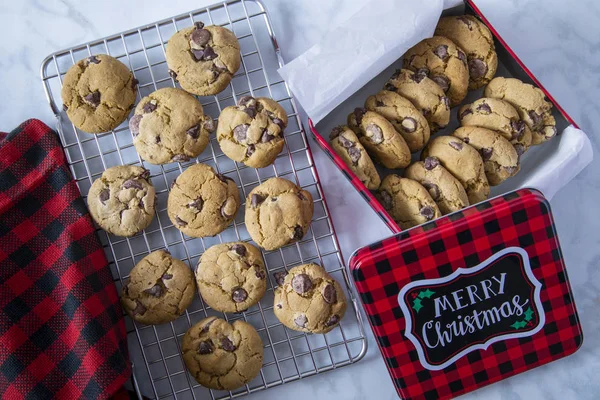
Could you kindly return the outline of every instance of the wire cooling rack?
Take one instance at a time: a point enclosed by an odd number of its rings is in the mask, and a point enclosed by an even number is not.
[[[139,395],[160,399],[214,399],[233,398],[355,363],[365,355],[367,348],[362,321],[353,295],[301,121],[289,89],[276,71],[283,63],[265,7],[257,0],[234,0],[197,10],[52,54],[42,63],[41,74],[48,101],[58,120],[57,127],[70,167],[82,194],[85,198],[92,183],[107,168],[117,165],[141,165],[150,170],[152,182],[157,192],[156,215],[151,225],[143,232],[131,238],[120,238],[97,229],[118,289],[126,282],[132,267],[151,251],[165,248],[194,268],[201,254],[212,245],[236,240],[251,241],[244,224],[243,204],[233,224],[216,237],[190,238],[179,232],[168,219],[166,208],[170,184],[192,162],[205,163],[235,180],[244,197],[255,187],[270,177],[277,176],[291,180],[310,192],[314,199],[315,211],[310,230],[300,242],[263,254],[268,271],[268,290],[261,302],[240,314],[222,314],[210,309],[197,296],[184,315],[171,323],[157,326],[144,326],[126,319],[130,352],[134,368],[134,383]],[[206,112],[216,120],[222,109],[235,103],[242,95],[265,96],[277,100],[288,112],[289,125],[285,131],[286,146],[272,166],[258,170],[233,162],[222,153],[214,135],[205,151],[195,160],[180,164],[174,163],[158,166],[144,163],[135,151],[127,120],[113,131],[97,135],[81,132],[72,125],[60,105],[60,92],[64,75],[75,62],[92,54],[105,53],[117,58],[130,68],[139,82],[138,99],[160,88],[177,86],[170,76],[165,59],[165,43],[177,30],[193,25],[194,21],[224,26],[235,33],[241,45],[242,65],[227,88],[216,96],[199,98]],[[181,355],[181,340],[187,329],[199,320],[213,315],[232,321],[241,318],[256,328],[264,344],[264,364],[260,374],[248,384],[234,391],[215,391],[202,387],[187,373]],[[307,262],[320,263],[334,278],[343,283],[351,305],[340,325],[326,335],[310,335],[286,329],[273,314],[273,289],[276,285],[273,274]]]

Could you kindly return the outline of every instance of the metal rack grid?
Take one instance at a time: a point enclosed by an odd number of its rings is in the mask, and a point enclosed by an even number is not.
[[[150,170],[152,180],[157,192],[156,217],[145,231],[131,238],[120,238],[97,229],[118,288],[126,281],[133,266],[150,251],[165,248],[194,268],[202,252],[213,244],[237,240],[251,241],[244,224],[243,205],[233,224],[214,238],[193,238],[185,236],[172,225],[166,213],[166,205],[171,182],[188,166],[195,162],[206,163],[234,180],[245,197],[256,186],[272,176],[287,178],[311,193],[314,199],[315,211],[310,230],[302,240],[278,250],[263,253],[268,273],[268,289],[263,299],[244,313],[224,315],[206,307],[198,295],[183,316],[170,323],[157,326],[143,326],[126,317],[129,345],[134,371],[134,382],[137,393],[156,398],[198,399],[203,398],[219,399],[236,397],[310,376],[357,362],[366,354],[367,344],[356,300],[353,295],[301,121],[289,89],[276,71],[283,63],[265,7],[257,0],[233,0],[194,11],[52,54],[42,62],[41,75],[48,101],[58,120],[57,127],[71,170],[84,198],[95,179],[109,166],[130,164],[141,165]],[[128,66],[139,81],[138,100],[159,88],[176,86],[176,82],[169,76],[165,58],[165,47],[168,38],[178,30],[191,25],[195,21],[224,26],[235,33],[241,45],[242,65],[227,88],[216,96],[199,98],[206,112],[216,119],[223,108],[232,105],[243,95],[266,96],[277,100],[288,112],[289,124],[285,132],[285,148],[272,166],[257,170],[229,160],[221,151],[215,137],[211,137],[210,146],[195,160],[180,164],[174,163],[158,166],[145,163],[135,151],[127,120],[113,131],[97,135],[91,135],[77,130],[70,122],[56,101],[60,94],[64,73],[79,59],[100,53],[110,54]],[[187,329],[198,320],[213,315],[229,320],[244,319],[256,328],[264,343],[265,357],[262,371],[253,381],[234,391],[215,391],[202,387],[186,372],[181,355],[181,340]],[[339,327],[325,335],[311,335],[286,329],[273,314],[273,288],[277,285],[272,274],[306,262],[319,262],[337,280],[345,283],[344,289],[351,305]]]

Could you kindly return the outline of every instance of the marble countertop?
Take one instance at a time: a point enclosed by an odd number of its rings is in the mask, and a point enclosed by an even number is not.
[[[26,119],[36,117],[54,127],[54,118],[47,104],[39,77],[41,59],[51,52],[213,3],[213,0],[181,0],[174,2],[151,0],[106,0],[101,2],[70,0],[22,0],[0,3],[0,91],[3,95],[0,110],[0,130],[8,131]],[[600,209],[597,199],[600,195],[600,156],[554,197],[551,203],[585,337],[583,347],[572,356],[479,390],[464,397],[494,399],[593,399],[600,394],[600,264]],[[600,79],[598,73],[600,62],[600,3],[594,0],[567,1],[555,0],[476,0],[477,4],[508,43],[591,139],[594,152],[598,153],[599,140],[596,119],[600,114]],[[339,370],[249,396],[253,399],[263,398],[316,399],[336,398],[345,399],[393,399],[397,397],[372,335],[369,330],[369,353],[360,363]],[[337,170],[315,143],[311,144],[343,253],[347,257],[357,248],[388,236],[390,232]],[[274,22],[274,28],[285,59],[290,60],[310,47],[330,25],[349,16],[360,1],[305,0],[284,1],[264,0]]]

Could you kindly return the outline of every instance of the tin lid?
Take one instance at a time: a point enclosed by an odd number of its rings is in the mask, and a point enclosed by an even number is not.
[[[358,250],[350,259],[350,268],[363,305],[397,391],[402,399],[451,398],[574,353],[580,347],[583,338],[549,204],[540,192],[529,189],[520,189],[433,221]]]

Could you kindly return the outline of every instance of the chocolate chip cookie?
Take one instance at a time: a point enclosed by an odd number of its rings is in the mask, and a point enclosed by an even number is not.
[[[526,152],[532,143],[532,133],[528,126],[520,119],[519,115],[513,106],[509,103],[503,100],[492,98],[481,98],[470,104],[466,104],[459,109],[458,118],[461,126],[478,126],[499,132],[514,145],[519,156]]]
[[[180,89],[170,88],[162,88],[143,98],[138,104],[129,124],[130,130],[134,138],[133,142],[136,149],[142,158],[152,164],[163,164],[173,162],[183,162],[196,157],[205,149],[209,141],[209,132],[214,131],[214,121],[210,116],[204,115],[202,105],[195,97]]]
[[[407,229],[424,223],[439,217],[442,215],[437,205],[426,188],[418,182],[414,180],[400,177],[394,174],[390,174],[384,178],[376,196],[382,205],[398,225],[403,229]]]
[[[432,80],[428,78],[425,70],[421,70],[414,72],[407,69],[396,70],[384,87],[385,90],[393,91],[410,100],[417,109],[420,110],[428,122],[431,132],[435,132],[443,128],[449,123],[450,117],[450,101],[440,86]]]
[[[181,86],[185,90],[191,93],[202,96],[213,95],[219,93],[228,85],[236,71],[239,69],[241,61],[240,54],[240,46],[236,37],[231,31],[220,26],[206,26],[201,22],[196,22],[194,27],[183,29],[176,33],[169,39],[166,50],[166,59],[171,75]]]
[[[134,235],[149,226],[155,214],[156,192],[149,179],[150,171],[138,166],[116,166],[107,169],[102,173],[101,177],[94,181],[90,188],[87,199],[90,213],[95,222],[104,230],[118,236],[129,237]]]
[[[347,306],[346,298],[339,283],[332,278],[320,265],[310,263],[291,268],[281,283],[274,291],[274,311],[275,315],[283,325],[293,330],[314,333],[327,333],[337,326],[344,316]]]
[[[199,291],[206,304],[217,311],[234,313],[243,311],[255,304],[262,298],[266,290],[266,271],[260,250],[250,244],[242,242],[233,242],[214,245],[207,249],[201,256],[196,273],[196,279]]]
[[[200,237],[213,236],[223,231],[233,220],[239,208],[240,202],[239,192],[235,183],[232,179],[217,173],[209,166],[201,163],[192,165],[181,174],[174,182],[169,194],[167,211],[170,219],[174,226],[189,237]]]
[[[517,111],[521,119],[525,122],[532,132],[532,145],[536,145],[549,140],[557,134],[556,126],[556,122],[551,112],[552,104],[546,97],[542,90],[531,85],[514,78],[509,78],[499,77],[492,80],[484,90],[484,95],[488,97],[501,99],[511,104]]]
[[[183,262],[172,257],[168,251],[160,250],[151,253],[142,259],[131,271],[128,284],[123,287],[121,295],[121,302],[128,315],[136,321],[148,325],[154,325],[166,323],[177,319],[188,307],[192,303],[195,291],[195,286],[193,274],[189,267]]]
[[[109,55],[97,54],[79,61],[68,70],[64,78],[61,94],[64,108],[70,120],[78,129],[90,133],[99,133],[109,131],[120,125],[126,118],[133,107],[136,98],[137,82],[130,70],[122,63]]]
[[[488,198],[490,191],[489,185],[485,173],[484,164],[481,156],[478,151],[458,138],[450,136],[441,136],[431,140],[424,150],[421,155],[422,161],[429,157],[434,157],[438,159],[445,168],[461,182],[467,194],[470,204],[475,204]]]
[[[220,114],[217,132],[217,138],[223,153],[231,159],[254,168],[262,168],[272,164],[285,145],[283,135],[288,122],[287,115],[284,109],[274,100],[267,98],[254,98],[250,96],[244,96],[238,100],[238,105],[225,108]]]
[[[256,330],[248,323],[238,320],[231,323],[216,317],[210,317],[202,320],[191,327],[183,337],[182,346],[183,359],[189,372],[199,384],[210,389],[225,390],[233,390],[249,382],[258,375],[263,364],[263,344]]]
[[[255,188],[248,194],[245,207],[245,223],[252,240],[265,250],[274,250],[303,238],[307,232],[312,218],[314,209],[313,198],[309,192],[301,189],[293,183],[285,179],[276,177],[269,179]]]
[[[490,185],[494,186],[513,176],[520,170],[519,157],[516,150],[509,141],[500,134],[491,130],[479,127],[468,126],[458,128],[452,135],[462,140],[474,148],[479,152],[484,163],[484,167],[486,176]]]
[[[372,160],[367,153],[354,132],[346,126],[342,125],[334,128],[330,135],[330,139],[332,147],[336,153],[340,156],[345,163],[356,175],[363,184],[370,190],[374,190],[379,187],[381,180]]]
[[[484,86],[494,77],[497,69],[498,61],[492,34],[488,28],[480,21],[475,17],[471,15],[461,15],[459,16],[450,16],[441,18],[435,31],[435,35],[445,36],[451,40],[463,50],[467,55],[469,74],[469,89],[474,90]]]
[[[428,157],[421,161],[412,163],[405,171],[405,177],[417,181],[427,189],[432,198],[438,206],[442,214],[445,215],[459,210],[469,205],[468,197],[463,186],[458,179],[453,176],[447,169],[443,167],[438,159],[434,157]]]
[[[356,109],[353,114],[359,126],[360,131],[359,140],[375,161],[387,168],[393,169],[398,168],[403,168],[409,165],[411,160],[411,155],[410,150],[403,137],[399,134],[391,123],[383,116],[372,111],[368,111],[365,109]]]
[[[469,73],[467,67],[467,57],[463,50],[457,46],[448,38],[441,36],[434,36],[423,40],[406,52],[403,59],[403,68],[425,73],[428,77],[440,86],[449,99],[451,108],[460,104],[467,94],[469,82]]]
[[[427,121],[420,111],[407,99],[396,93],[391,91],[383,90],[376,94],[368,97],[365,103],[365,109],[375,112],[385,117],[394,127],[399,134],[403,137],[412,153],[416,152],[422,149],[429,140],[430,134],[430,130]]]

